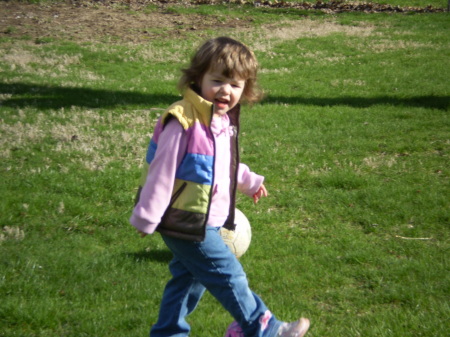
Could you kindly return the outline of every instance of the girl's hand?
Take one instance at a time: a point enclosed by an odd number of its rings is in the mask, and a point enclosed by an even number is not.
[[[257,204],[260,198],[264,196],[265,197],[269,196],[267,190],[263,184],[262,184],[259,189],[253,196],[254,204]]]

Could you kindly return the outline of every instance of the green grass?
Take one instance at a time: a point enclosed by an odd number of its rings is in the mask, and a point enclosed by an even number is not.
[[[228,34],[244,41],[255,50],[261,65],[260,82],[266,93],[265,101],[243,110],[241,139],[242,161],[265,177],[270,196],[255,207],[247,197],[239,196],[239,207],[250,219],[253,230],[253,243],[242,260],[252,287],[280,319],[295,320],[301,315],[311,318],[312,328],[308,336],[421,337],[447,336],[449,311],[449,165],[450,43],[448,14],[399,15],[351,13],[329,16],[245,7],[245,16],[254,19],[254,26],[244,30],[233,29],[191,33],[174,40],[163,38],[140,44],[77,43],[48,38],[44,41],[3,39],[0,43],[0,148],[1,160],[0,207],[0,336],[145,336],[157,318],[159,302],[169,276],[167,265],[171,257],[158,234],[141,240],[128,223],[146,145],[159,110],[179,98],[175,86],[182,67],[193,50],[205,37]],[[190,319],[195,337],[221,336],[232,319],[208,293]],[[206,16],[243,15],[241,7],[230,6],[218,11],[210,6],[182,10],[182,15],[201,12]]]

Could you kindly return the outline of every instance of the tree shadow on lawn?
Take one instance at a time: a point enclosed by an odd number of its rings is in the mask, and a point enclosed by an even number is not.
[[[24,83],[0,83],[0,94],[7,94],[13,95],[9,98],[3,99],[0,105],[14,108],[33,107],[40,109],[55,109],[75,107],[100,108],[110,108],[131,105],[150,107],[154,107],[158,106],[165,107],[180,99],[180,96],[156,93],[152,94],[132,91],[119,91],[103,89],[99,89],[70,87],[62,87],[30,84]]]
[[[23,83],[0,83],[0,94],[12,96],[4,98],[0,105],[14,108],[33,107],[40,109],[55,109],[75,107],[104,108],[112,108],[130,105],[147,107],[166,107],[181,98],[177,95],[154,93],[145,93],[130,91],[120,91],[100,89],[38,85]],[[448,110],[450,105],[450,96],[442,96],[428,95],[402,98],[391,96],[367,97],[354,97],[350,96],[323,98],[319,97],[289,97],[268,95],[261,104],[280,104],[301,105],[332,106],[343,105],[360,108],[386,104],[391,105],[430,108]]]
[[[376,105],[384,105],[403,106],[416,107],[431,108],[443,110],[448,110],[450,106],[450,96],[443,96],[425,95],[423,96],[408,97],[404,98],[391,96],[365,97],[356,97],[346,96],[325,98],[317,97],[294,97],[268,96],[264,101],[264,103],[278,104],[301,105],[332,106],[343,105],[358,108],[365,108]]]

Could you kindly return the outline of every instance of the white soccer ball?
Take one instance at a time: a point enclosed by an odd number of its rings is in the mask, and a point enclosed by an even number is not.
[[[246,252],[250,245],[251,239],[251,227],[249,222],[247,218],[239,209],[235,209],[235,222],[236,226],[235,230],[230,230],[223,227],[220,230],[220,234],[223,240],[237,258],[239,258]]]

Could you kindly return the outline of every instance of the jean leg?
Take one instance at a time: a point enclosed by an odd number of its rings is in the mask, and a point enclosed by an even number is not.
[[[262,336],[261,325],[258,319],[266,313],[267,308],[260,298],[250,290],[246,275],[240,263],[224,243],[219,233],[217,228],[208,227],[205,240],[202,242],[194,242],[177,239],[165,236],[163,238],[167,245],[175,255],[192,275],[213,295],[234,318],[240,325],[246,336],[258,337]]]
[[[172,279],[168,282],[165,288],[159,314],[158,322],[152,327],[150,337],[184,337],[189,335],[190,327],[185,318],[195,309],[205,290],[205,287],[199,283],[175,256],[169,266],[170,271],[172,275]]]

